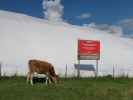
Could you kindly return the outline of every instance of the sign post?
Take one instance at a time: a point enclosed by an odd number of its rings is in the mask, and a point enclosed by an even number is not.
[[[97,78],[98,74],[98,60],[96,60],[96,73],[95,75]]]
[[[78,58],[78,66],[77,73],[77,77],[80,78],[80,60]]]
[[[95,75],[97,78],[98,74],[98,61],[100,58],[100,41],[96,40],[78,40],[78,65],[79,63],[77,74],[78,72],[78,77],[80,77],[80,60],[96,60],[96,64]]]

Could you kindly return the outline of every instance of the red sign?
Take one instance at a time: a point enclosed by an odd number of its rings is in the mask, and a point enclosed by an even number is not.
[[[82,58],[80,59],[91,60],[100,59],[100,41],[94,40],[78,40],[78,57],[79,59]]]

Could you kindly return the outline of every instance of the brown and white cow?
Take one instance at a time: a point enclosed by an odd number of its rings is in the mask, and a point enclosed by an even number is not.
[[[33,75],[35,72],[39,74],[44,74],[48,77],[48,81],[50,81],[54,83],[56,83],[58,79],[58,77],[55,72],[53,65],[45,61],[43,61],[32,59],[34,60],[29,60],[28,65],[29,65],[28,68],[29,66],[29,71],[27,77],[27,82],[31,81],[29,82],[32,84],[33,84],[32,79]]]

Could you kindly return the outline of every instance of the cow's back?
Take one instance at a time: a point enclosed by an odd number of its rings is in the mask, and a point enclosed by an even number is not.
[[[40,74],[47,74],[45,73],[50,72],[52,65],[49,63],[45,61],[35,60],[29,60],[29,68],[30,72],[36,72]]]

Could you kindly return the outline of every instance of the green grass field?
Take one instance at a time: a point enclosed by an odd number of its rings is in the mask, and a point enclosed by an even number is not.
[[[55,85],[54,84],[48,85],[43,84],[39,83],[32,86],[31,85],[26,83],[26,79],[22,77],[19,77],[15,78],[1,78],[0,81],[0,100],[133,100],[133,79],[123,78],[119,78],[114,80],[111,78],[96,78],[98,79],[92,78],[74,79],[61,79],[59,83]]]

